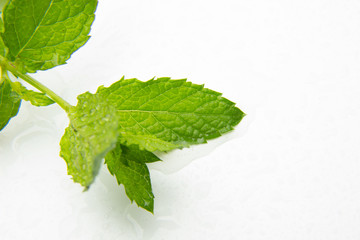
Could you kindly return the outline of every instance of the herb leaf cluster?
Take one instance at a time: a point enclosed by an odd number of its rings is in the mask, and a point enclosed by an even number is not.
[[[230,101],[217,92],[189,82],[185,79],[175,80],[168,78],[151,79],[145,82],[135,79],[121,79],[108,87],[100,86],[95,94],[87,92],[78,96],[77,106],[72,106],[51,90],[28,74],[43,70],[47,70],[66,63],[73,53],[87,42],[98,0],[10,0],[4,7],[0,24],[0,68],[1,72],[0,89],[0,131],[18,113],[22,100],[28,101],[35,106],[46,106],[56,103],[66,111],[70,121],[60,142],[61,149],[60,155],[66,162],[69,174],[75,182],[88,189],[94,181],[104,160],[111,174],[115,176],[118,183],[124,185],[127,196],[139,206],[151,212],[154,208],[154,198],[147,164],[161,160],[153,152],[160,151],[164,152],[206,142],[231,130],[241,121],[245,114]],[[39,91],[28,90],[20,79],[23,80]]]

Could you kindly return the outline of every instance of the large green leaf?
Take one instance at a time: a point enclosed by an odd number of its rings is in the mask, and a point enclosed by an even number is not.
[[[147,151],[140,150],[135,146],[128,147],[120,144],[118,144],[116,148],[107,154],[105,158],[105,161],[111,174],[115,176],[119,184],[123,184],[127,195],[131,201],[135,201],[137,205],[153,213],[154,203],[154,197],[152,190],[149,171],[145,163],[150,162],[159,161],[159,159],[153,154]]]
[[[104,99],[99,96],[87,93],[78,96],[78,102],[77,106],[72,108],[69,113],[70,123],[69,127],[65,129],[65,133],[60,142],[61,150],[60,154],[66,161],[68,169],[68,174],[72,176],[74,181],[79,183],[86,188],[90,186],[99,170],[101,161],[109,151],[115,147],[118,136],[118,118],[115,109]]]
[[[7,125],[11,118],[17,115],[21,102],[21,100],[17,93],[12,90],[10,83],[7,79],[4,79],[2,83],[0,83],[0,130],[1,130]]]
[[[220,93],[204,88],[203,85],[197,85],[185,80],[170,80],[170,78],[158,78],[160,79],[143,82],[136,79],[122,79],[107,88],[101,86],[98,90],[98,93],[105,97],[117,110],[120,120],[121,135],[123,143],[137,144],[142,148],[150,151],[159,150],[165,151],[173,149],[175,147],[186,147],[192,144],[204,143],[209,139],[215,138],[233,129],[233,127],[239,123],[245,114],[241,110],[236,107],[234,103],[222,97]],[[159,147],[161,141],[169,144],[168,149]]]
[[[87,42],[91,25],[94,19],[94,13],[97,4],[97,0],[12,0],[5,6],[3,15],[4,19],[5,30],[2,36],[9,52],[7,57],[18,65],[24,65],[26,72],[34,72],[38,70],[46,70],[65,63],[70,58],[71,54]]]

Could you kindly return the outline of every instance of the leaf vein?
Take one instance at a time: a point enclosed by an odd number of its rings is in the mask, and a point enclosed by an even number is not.
[[[20,55],[23,50],[24,50],[27,45],[33,38],[37,31],[41,25],[41,24],[44,20],[49,10],[52,6],[54,2],[54,0],[51,0],[51,1],[48,8],[47,9],[39,23],[36,27],[32,34],[28,40],[23,46],[17,53],[16,56]],[[16,32],[17,36],[18,36],[17,30]],[[32,3],[34,3],[33,0]]]

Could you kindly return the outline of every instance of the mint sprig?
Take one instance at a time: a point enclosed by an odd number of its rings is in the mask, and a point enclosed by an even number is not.
[[[41,70],[46,70],[65,63],[73,53],[87,42],[97,4],[97,0],[11,0],[5,5],[0,23],[0,68],[1,72],[0,87],[0,130],[4,128],[12,118],[16,116],[20,107],[21,99],[27,101],[36,106],[45,106],[56,103],[67,113],[70,121],[60,142],[61,149],[60,154],[67,164],[68,172],[75,182],[79,183],[87,190],[95,180],[104,159],[111,174],[115,176],[118,183],[124,185],[127,196],[139,206],[151,212],[154,208],[154,198],[147,164],[161,160],[153,152],[165,152],[207,142],[233,129],[245,115],[235,104],[223,97],[221,93],[206,88],[202,85],[193,84],[185,79],[175,80],[168,78],[158,78],[143,82],[137,79],[128,79],[122,78],[109,87],[100,86],[95,94],[87,92],[78,96],[77,106],[72,106],[53,91],[27,74]],[[21,79],[41,92],[29,90],[22,84]]]

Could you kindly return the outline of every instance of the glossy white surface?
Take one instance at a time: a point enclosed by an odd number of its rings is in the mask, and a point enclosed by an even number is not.
[[[59,147],[58,143],[68,122],[66,116],[59,107],[35,108],[24,102],[19,114],[0,135],[0,240],[28,239],[105,240],[111,239],[134,240],[184,239],[233,240],[288,239],[327,240],[360,238],[360,54],[360,2],[355,0],[311,0],[299,1],[277,0],[225,0],[221,1],[189,0],[131,0],[102,0],[99,4],[91,38],[87,45],[75,53],[67,65],[33,75],[73,104],[76,104],[76,95],[89,90],[94,92],[99,85],[108,85],[124,76],[146,80],[156,76],[160,77],[185,78],[223,93],[225,97],[237,103],[248,115],[234,132],[209,144],[171,153],[163,162],[150,165],[154,193],[156,197],[154,216],[132,204],[104,166],[91,189],[86,193],[67,176],[65,163],[58,155]]]

